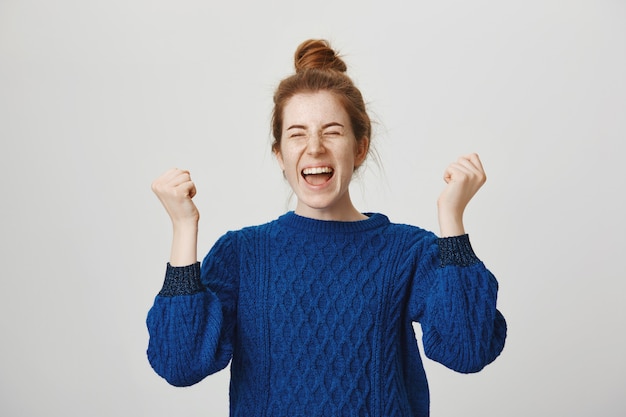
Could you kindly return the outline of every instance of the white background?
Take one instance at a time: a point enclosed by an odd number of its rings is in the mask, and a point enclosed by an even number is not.
[[[393,220],[437,230],[435,201],[443,186],[443,168],[462,153],[479,152],[490,179],[468,208],[466,224],[476,251],[500,280],[499,306],[509,322],[509,336],[502,356],[478,375],[459,375],[427,359],[433,416],[626,416],[626,314],[624,142],[626,134],[626,1],[558,1],[311,1],[77,0],[0,0],[0,264],[0,414],[4,416],[227,416],[228,371],[223,371],[190,388],[172,388],[152,371],[144,355],[148,340],[144,317],[161,285],[169,249],[170,221],[149,188],[152,180],[172,165],[190,169],[198,187],[197,203],[201,211],[200,251],[203,255],[224,231],[274,219],[290,207],[289,192],[269,148],[271,96],[278,80],[292,73],[292,55],[299,42],[311,37],[328,39],[343,55],[377,122],[374,141],[381,163],[369,163],[352,189],[359,210],[384,212]]]

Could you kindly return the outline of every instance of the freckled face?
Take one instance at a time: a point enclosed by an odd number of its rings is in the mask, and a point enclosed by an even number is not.
[[[276,153],[279,164],[285,173],[286,178],[298,199],[295,212],[300,215],[313,218],[328,220],[356,220],[364,217],[353,207],[349,193],[349,185],[355,168],[363,162],[367,152],[368,138],[364,138],[357,144],[347,112],[332,93],[325,91],[311,93],[301,93],[290,98],[284,108],[282,137],[280,149]]]

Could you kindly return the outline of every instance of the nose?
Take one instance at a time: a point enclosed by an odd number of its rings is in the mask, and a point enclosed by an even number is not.
[[[307,141],[307,153],[311,155],[317,155],[325,152],[325,150],[321,134],[314,134],[310,135]]]

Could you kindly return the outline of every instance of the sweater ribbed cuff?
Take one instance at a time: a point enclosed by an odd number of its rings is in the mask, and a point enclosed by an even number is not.
[[[439,238],[437,243],[439,244],[441,268],[448,265],[459,266],[469,266],[481,261],[478,258],[475,254],[471,246],[468,234],[463,235],[443,238]]]
[[[171,266],[169,262],[168,262],[163,286],[158,295],[164,297],[170,297],[180,295],[192,295],[204,291],[204,287],[200,279],[200,262],[188,266],[178,267]]]

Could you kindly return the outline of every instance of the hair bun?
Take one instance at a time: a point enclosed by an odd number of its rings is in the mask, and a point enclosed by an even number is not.
[[[311,39],[301,43],[298,47],[295,53],[294,62],[296,73],[308,69],[335,70],[341,72],[346,72],[347,66],[331,47],[328,41],[319,39]]]

